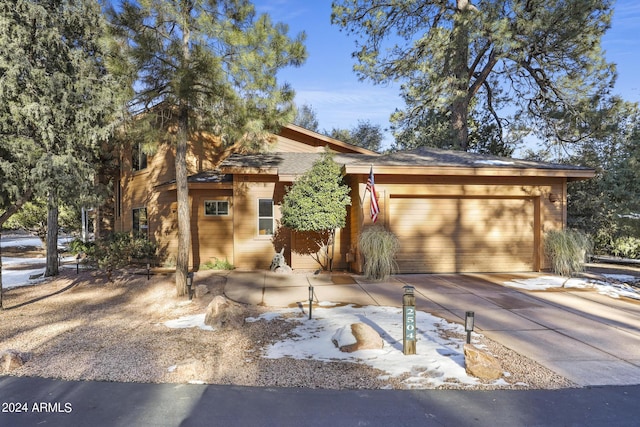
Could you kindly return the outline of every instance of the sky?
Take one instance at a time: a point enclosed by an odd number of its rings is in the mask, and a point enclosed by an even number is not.
[[[333,128],[350,129],[356,126],[359,120],[368,120],[384,129],[389,128],[389,117],[396,108],[401,109],[404,105],[399,96],[399,85],[385,87],[359,81],[352,69],[354,62],[351,55],[355,48],[355,39],[340,31],[339,27],[331,25],[331,1],[285,0],[254,0],[258,13],[268,13],[272,19],[289,25],[291,36],[303,31],[308,35],[306,42],[308,58],[304,65],[298,68],[289,68],[282,71],[279,76],[282,81],[289,82],[296,91],[296,103],[311,105],[316,113],[319,123],[319,129],[329,131]],[[614,92],[626,100],[640,102],[640,84],[637,80],[637,71],[640,67],[640,3],[634,0],[619,0],[615,3],[612,27],[602,40],[607,60],[617,64],[618,77]],[[393,138],[386,133],[385,145],[389,145]]]

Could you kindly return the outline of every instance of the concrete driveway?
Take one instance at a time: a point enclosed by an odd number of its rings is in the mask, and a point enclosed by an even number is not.
[[[466,311],[475,311],[476,331],[545,366],[581,386],[618,385],[640,384],[640,303],[628,300],[614,299],[589,290],[563,289],[533,292],[513,289],[502,285],[505,281],[533,277],[537,274],[431,274],[397,275],[384,282],[368,282],[360,276],[344,274],[303,274],[281,275],[268,272],[235,271],[229,274],[225,292],[229,298],[244,303],[284,307],[308,300],[308,286],[314,285],[315,300],[368,305],[402,306],[403,285],[412,285],[415,289],[417,309],[431,313],[450,321],[462,323]]]

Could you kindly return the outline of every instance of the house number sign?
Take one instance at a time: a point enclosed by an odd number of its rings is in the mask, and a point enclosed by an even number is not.
[[[403,303],[403,351],[405,355],[416,354],[416,314],[415,303],[414,288],[411,286],[404,286]]]

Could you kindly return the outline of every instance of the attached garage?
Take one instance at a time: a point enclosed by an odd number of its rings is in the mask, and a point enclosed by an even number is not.
[[[365,260],[356,244],[360,231],[372,224],[370,213],[370,193],[366,188],[370,171],[374,172],[379,212],[377,222],[393,232],[399,238],[400,248],[395,260],[401,273],[514,272],[539,271],[549,267],[543,251],[544,238],[547,232],[565,227],[567,218],[567,183],[573,181],[587,179],[595,174],[592,169],[566,165],[495,157],[463,152],[447,151],[423,147],[412,151],[391,153],[364,161],[345,159],[345,174],[351,178],[351,187],[358,190],[352,194],[351,219],[352,271],[361,271]]]
[[[419,272],[445,273],[450,272],[488,272],[531,271],[535,269],[535,198],[443,197],[396,197],[392,195],[389,200],[389,227],[400,239],[400,251],[396,259],[399,269],[404,273]]]

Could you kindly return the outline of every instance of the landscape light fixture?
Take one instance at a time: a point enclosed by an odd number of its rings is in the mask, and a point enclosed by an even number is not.
[[[312,318],[312,306],[314,295],[314,288],[312,284],[311,283],[309,276],[307,274],[307,280],[309,284],[308,291],[309,289],[309,320],[313,319]],[[316,276],[321,272],[320,268],[313,273],[315,277]]]
[[[465,315],[465,330],[467,333],[467,338],[466,343],[469,344],[471,343],[471,332],[473,331],[474,327],[474,312],[472,311],[467,311]]]
[[[192,300],[193,294],[193,288],[192,290],[194,274],[193,272],[189,272],[187,275],[187,283],[186,283],[188,290],[188,294],[189,300]]]

